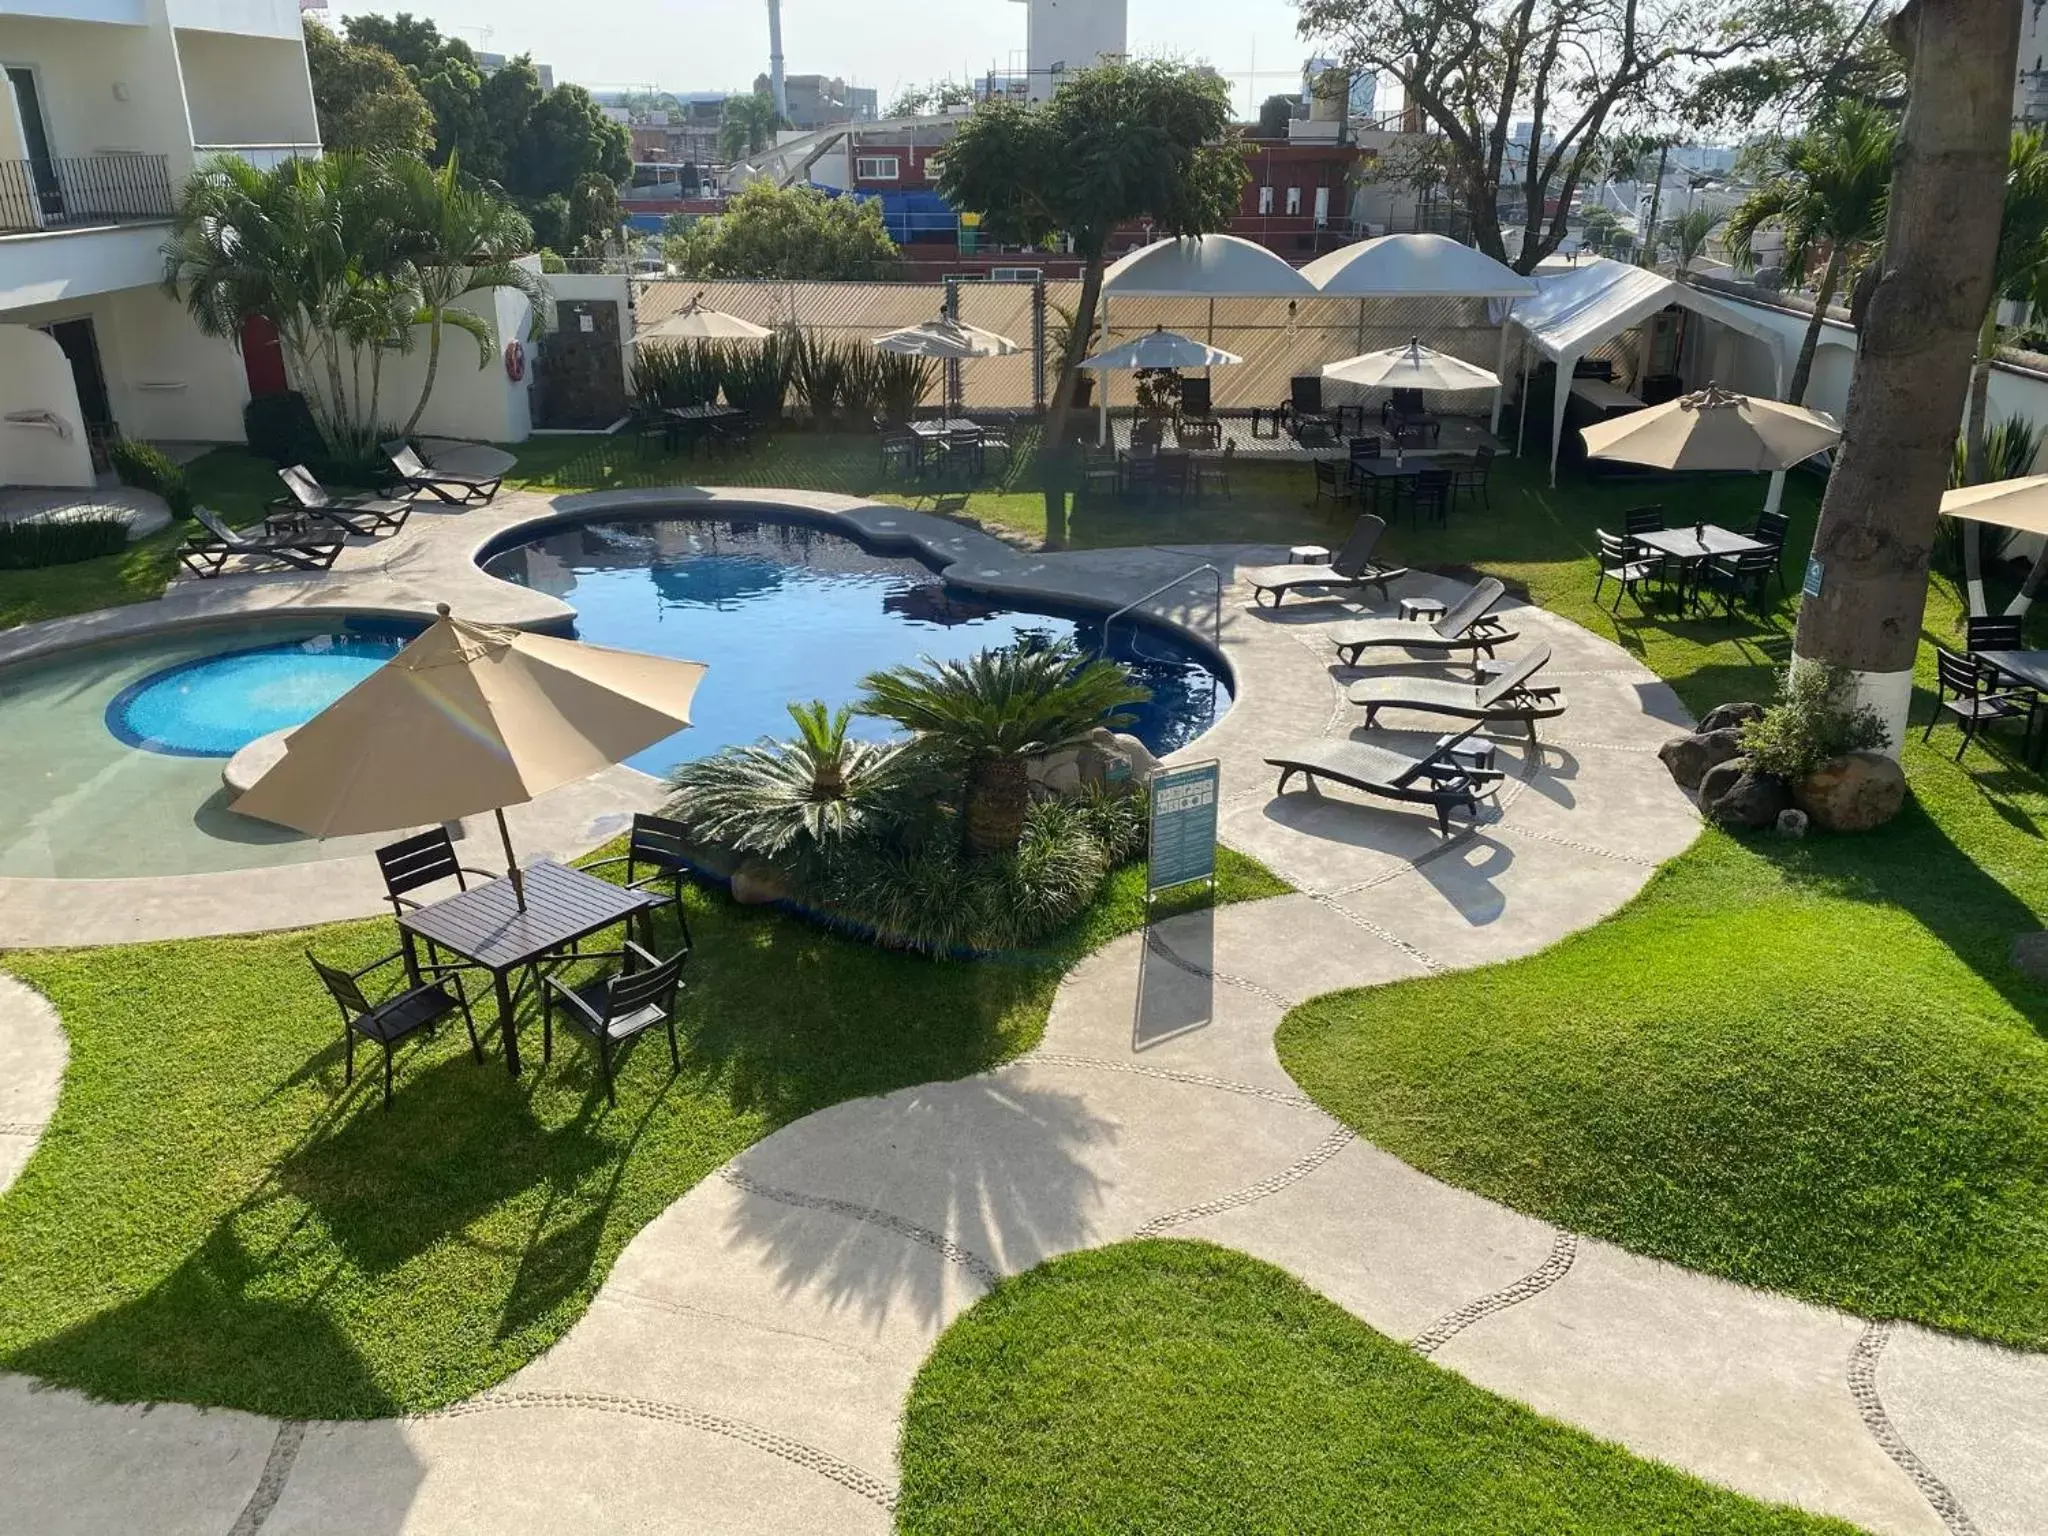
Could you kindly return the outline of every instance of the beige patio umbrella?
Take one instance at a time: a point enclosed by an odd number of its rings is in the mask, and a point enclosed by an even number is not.
[[[502,808],[589,776],[684,729],[706,666],[458,620],[441,604],[437,621],[390,661],[290,736],[284,757],[235,802],[234,810],[321,838],[381,832],[441,823],[489,810],[495,812],[516,896],[523,909],[524,893]]]
[[[1961,487],[1946,493],[1940,507],[1941,514],[1963,520],[2000,526],[2027,533],[2048,534],[2048,475],[2038,475]]]
[[[772,330],[738,316],[704,306],[701,290],[677,312],[644,333],[642,339],[653,340],[759,340],[773,335]]]
[[[1442,391],[1490,389],[1500,384],[1496,373],[1424,346],[1414,337],[1408,345],[1364,354],[1323,366],[1324,378],[1372,387]]]
[[[1840,442],[1841,430],[1831,416],[1785,403],[1733,394],[1710,384],[1705,390],[1582,429],[1582,435],[1589,457],[1636,463],[1673,470],[1777,472],[1788,470]]]
[[[1015,341],[990,331],[966,324],[943,314],[935,319],[894,331],[873,339],[873,345],[880,351],[944,361],[950,365],[969,360],[1015,355],[1022,350]],[[957,391],[958,368],[948,367],[946,409],[950,416]]]

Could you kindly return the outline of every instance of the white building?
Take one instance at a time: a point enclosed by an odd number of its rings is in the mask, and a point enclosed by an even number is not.
[[[229,345],[202,337],[178,304],[162,294],[162,245],[177,188],[208,155],[230,151],[262,166],[319,148],[297,0],[0,0],[0,484],[91,484],[94,450],[114,434],[161,440],[241,440],[243,404],[278,368],[275,345],[250,347],[246,359]]]
[[[1121,61],[1128,53],[1128,0],[1017,0],[1028,7],[1026,56],[1030,98],[1036,102],[1050,98],[1065,75],[1107,61]]]
[[[2048,121],[2048,30],[2043,21],[2044,0],[2024,0],[2017,63],[2013,116],[2016,122],[2038,125]]]

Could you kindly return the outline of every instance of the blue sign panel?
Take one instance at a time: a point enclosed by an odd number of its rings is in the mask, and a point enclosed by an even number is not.
[[[1196,881],[1215,879],[1220,775],[1220,763],[1212,761],[1183,768],[1162,771],[1151,777],[1151,825],[1148,894]]]
[[[1824,577],[1824,566],[1822,561],[1816,557],[1810,557],[1802,586],[1802,596],[1818,598],[1821,594]]]

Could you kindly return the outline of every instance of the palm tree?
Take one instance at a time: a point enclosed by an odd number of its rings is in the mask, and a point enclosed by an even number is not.
[[[1856,267],[1869,259],[1882,238],[1897,129],[1889,116],[1867,104],[1847,99],[1837,104],[1830,116],[1807,133],[1777,145],[1763,182],[1729,217],[1724,238],[1738,271],[1755,270],[1754,237],[1766,225],[1775,225],[1784,233],[1783,267],[1788,279],[1806,283],[1819,265],[1813,315],[1807,327],[1786,396],[1793,404],[1803,403],[1829,305]]]
[[[865,681],[861,712],[896,722],[916,735],[921,750],[965,766],[967,777],[964,812],[966,846],[975,854],[1005,853],[1019,846],[1030,801],[1027,760],[1076,744],[1095,728],[1129,723],[1122,708],[1150,697],[1119,664],[1087,660],[1071,646],[1036,648],[1015,646],[983,652],[965,661],[931,661],[872,674]]]
[[[904,744],[875,744],[848,739],[851,710],[830,711],[822,701],[787,706],[798,732],[796,739],[735,748],[679,768],[671,781],[684,798],[682,814],[701,833],[738,849],[768,858],[829,855],[837,844],[889,818],[891,802],[905,786],[907,759]]]
[[[1704,252],[1712,235],[1722,224],[1721,217],[1708,207],[1694,207],[1666,223],[1663,231],[1665,240],[1675,247],[1678,256],[1676,274],[1681,277],[1687,275],[1693,262]]]
[[[480,369],[488,367],[496,354],[499,338],[489,317],[453,306],[465,295],[501,288],[517,290],[538,308],[547,300],[546,284],[514,260],[531,247],[531,225],[508,203],[460,179],[455,155],[437,171],[416,160],[395,161],[391,169],[407,205],[406,229],[418,240],[412,254],[412,283],[420,302],[411,322],[428,328],[428,360],[420,395],[400,434],[410,437],[424,413],[436,383],[445,327],[452,324],[477,342]]]
[[[769,147],[777,131],[789,125],[776,111],[773,98],[764,93],[728,98],[724,105],[720,136],[720,149],[728,161],[738,161]]]
[[[2015,132],[2011,141],[1994,280],[1994,297],[1981,325],[1971,380],[1967,433],[1967,461],[1970,483],[1980,483],[1985,477],[1985,437],[1989,373],[1996,356],[2000,332],[1998,313],[2004,299],[2029,299],[2038,283],[2048,275],[2048,142],[2039,128]]]

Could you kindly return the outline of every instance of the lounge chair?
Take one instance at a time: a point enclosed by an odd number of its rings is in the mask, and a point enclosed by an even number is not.
[[[1534,677],[1552,660],[1549,647],[1541,647],[1492,680],[1475,684],[1403,675],[1369,678],[1354,684],[1348,691],[1349,702],[1366,708],[1365,727],[1376,726],[1381,709],[1397,709],[1438,714],[1490,724],[1520,722],[1527,727],[1531,741],[1536,738],[1536,721],[1562,716],[1567,704],[1561,689],[1535,684]]]
[[[1377,588],[1383,600],[1387,595],[1387,583],[1406,575],[1406,568],[1376,566],[1371,558],[1386,527],[1385,519],[1370,515],[1359,517],[1345,543],[1328,564],[1290,564],[1246,569],[1241,575],[1254,589],[1254,606],[1262,606],[1262,595],[1272,593],[1276,609],[1288,591],[1301,587]]]
[[[1487,577],[1432,625],[1402,619],[1370,618],[1334,625],[1325,632],[1347,665],[1357,666],[1366,649],[1394,647],[1447,653],[1464,652],[1494,656],[1494,647],[1518,636],[1492,613],[1506,593],[1500,581]]]
[[[1490,766],[1490,747],[1466,745],[1483,726],[1476,723],[1460,734],[1441,737],[1428,752],[1418,755],[1387,746],[1348,739],[1320,738],[1301,742],[1266,757],[1265,762],[1282,770],[1276,793],[1285,795],[1290,779],[1298,773],[1306,778],[1308,788],[1315,793],[1321,778],[1391,800],[1429,806],[1435,813],[1443,836],[1450,836],[1450,812],[1461,809],[1476,819],[1480,800],[1496,794],[1506,775]]]
[[[503,476],[473,476],[437,469],[423,461],[409,442],[402,439],[384,443],[380,446],[407,489],[415,494],[426,492],[448,505],[489,504],[502,486]]]
[[[241,555],[273,559],[303,571],[324,571],[330,569],[344,546],[341,536],[331,533],[274,534],[268,533],[246,534],[228,527],[210,510],[199,506],[193,512],[203,531],[190,535],[177,554],[182,564],[198,578],[218,577],[230,557]]]
[[[396,532],[402,529],[415,504],[409,499],[366,496],[336,497],[321,484],[305,465],[294,465],[277,471],[290,493],[290,499],[277,505],[292,508],[358,536],[371,537],[385,531]]]

